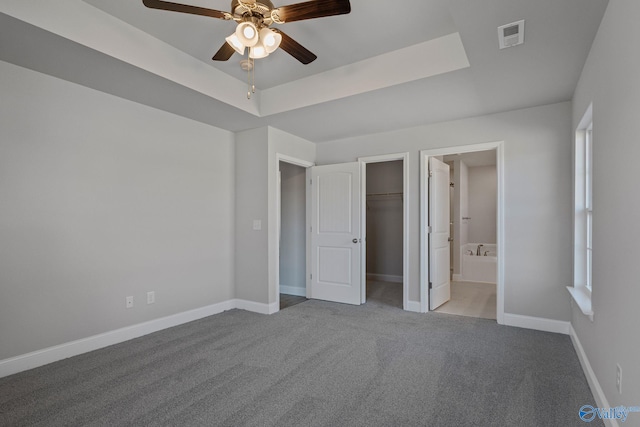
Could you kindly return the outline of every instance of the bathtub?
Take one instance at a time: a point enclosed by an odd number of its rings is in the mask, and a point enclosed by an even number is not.
[[[475,282],[496,283],[497,269],[497,248],[496,244],[484,244],[480,249],[480,256],[476,256],[479,243],[469,243],[461,247],[461,274],[458,280]]]

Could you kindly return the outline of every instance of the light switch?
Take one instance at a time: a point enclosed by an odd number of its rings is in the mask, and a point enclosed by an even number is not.
[[[261,220],[253,220],[253,230],[261,230]]]

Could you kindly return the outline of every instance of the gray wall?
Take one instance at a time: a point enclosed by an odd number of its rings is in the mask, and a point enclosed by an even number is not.
[[[108,331],[227,300],[233,297],[233,134],[212,127],[0,61],[0,229],[0,360]],[[146,306],[146,291],[156,291],[156,304]],[[125,296],[134,295],[135,308],[125,309]]]
[[[640,57],[637,52],[640,41],[640,27],[636,24],[640,13],[640,3],[634,0],[610,1],[576,90],[573,107],[573,129],[576,129],[589,104],[593,102],[593,206],[593,285],[592,302],[595,320],[591,322],[574,306],[572,312],[572,324],[610,405],[636,405],[640,400],[640,343],[637,338],[640,316],[638,305],[640,301],[638,246],[640,239],[640,199],[638,195],[637,162],[640,157],[640,145],[638,141],[638,115],[640,111]],[[615,384],[616,362],[621,365],[623,372],[623,395],[618,394]],[[640,414],[630,414],[630,419],[640,423]]]
[[[298,293],[305,296],[306,286],[306,168],[284,162],[280,162],[281,182],[281,205],[280,262],[279,280],[281,293],[287,293],[287,288],[296,288]]]
[[[510,313],[565,321],[569,320],[569,295],[564,287],[572,282],[571,252],[572,236],[571,181],[571,103],[556,104],[461,120],[430,125],[318,144],[317,151],[318,164],[325,164],[355,161],[358,157],[401,152],[409,152],[410,191],[406,198],[410,204],[409,236],[409,301],[419,301],[419,202],[419,150],[504,140],[505,170],[505,313]],[[539,173],[542,167],[546,173]]]
[[[235,158],[236,170],[236,240],[235,265],[236,279],[235,286],[237,298],[262,304],[275,304],[279,287],[276,281],[278,228],[277,219],[277,172],[279,168],[278,154],[310,162],[315,161],[315,144],[285,132],[269,127],[255,129],[237,133]],[[252,229],[254,219],[262,220],[262,230],[258,231]]]
[[[370,274],[389,275],[401,279],[403,274],[403,196],[385,196],[383,197],[367,197],[366,222],[366,272]],[[366,165],[366,194],[387,193],[403,193],[403,161],[391,161],[390,162],[370,163]]]
[[[268,243],[268,184],[267,180],[268,168],[267,158],[268,152],[268,128],[265,127],[237,133],[235,148],[235,211],[236,215],[235,228],[235,296],[240,299],[266,303],[268,298]],[[261,221],[261,230],[252,229],[254,220]]]
[[[495,166],[478,166],[468,168],[469,175],[468,178],[468,204],[470,217],[468,235],[469,242],[478,243],[496,243],[497,195],[497,178]]]

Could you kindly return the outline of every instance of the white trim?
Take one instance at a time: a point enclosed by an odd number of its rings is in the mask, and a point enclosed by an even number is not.
[[[497,294],[496,319],[498,324],[505,324],[504,301],[504,280],[505,258],[504,254],[505,240],[504,208],[505,200],[504,167],[505,158],[504,153],[504,141],[491,142],[424,150],[420,150],[420,237],[420,281],[419,285],[420,295],[421,312],[428,312],[428,293],[427,288],[429,274],[428,269],[428,245],[425,231],[428,224],[427,218],[428,208],[428,187],[426,178],[428,173],[428,160],[430,156],[436,156],[492,150],[496,149],[497,197],[497,222],[496,226],[497,238],[497,267],[496,288]]]
[[[572,286],[566,286],[567,289],[571,295],[573,299],[580,309],[582,313],[586,316],[593,322],[594,320],[594,313],[592,307],[591,292],[583,286],[578,287]]]
[[[234,304],[234,308],[240,309],[262,314],[272,314],[279,311],[279,302],[275,302],[270,304],[260,303],[252,301],[245,300],[239,299],[232,300]]]
[[[410,245],[409,222],[410,202],[409,153],[403,152],[401,153],[396,153],[372,156],[359,157],[358,160],[363,166],[362,195],[361,211],[363,232],[363,249],[361,252],[361,262],[363,274],[362,287],[362,302],[365,302],[366,296],[366,195],[366,164],[399,160],[403,160],[403,267],[403,273],[402,277],[403,289],[403,309],[409,311],[416,311],[409,309],[410,302],[408,298],[409,294],[409,285],[410,281],[409,272],[409,249]]]
[[[407,300],[407,305],[405,309],[406,311],[420,313],[421,311],[421,305],[420,301],[415,301]]]
[[[568,335],[570,332],[571,323],[567,321],[562,321],[550,319],[513,314],[508,313],[504,313],[504,325],[549,332],[558,333]]]
[[[281,161],[306,168],[310,167],[315,166],[315,163],[285,155],[280,153],[276,153],[276,159],[279,163]]]
[[[397,275],[390,275],[371,273],[367,273],[366,275],[366,279],[368,280],[386,282],[399,283],[403,283],[403,276]]]
[[[297,296],[301,296],[306,297],[306,291],[307,293],[306,287],[297,287],[281,285],[279,287],[281,295],[282,294]]]
[[[458,282],[463,281],[464,281],[463,278],[462,274],[455,274],[455,272],[452,276],[452,281]]]
[[[600,408],[610,408],[609,403],[592,368],[582,345],[572,324],[570,326],[570,332],[569,334],[586,378],[596,401],[596,406]],[[603,419],[602,421],[609,427],[618,427],[619,425],[616,419]]]
[[[223,312],[238,307],[237,300],[229,300],[223,302],[176,314],[130,326],[50,347],[0,361],[0,378],[23,371],[81,354],[140,337],[145,335]]]

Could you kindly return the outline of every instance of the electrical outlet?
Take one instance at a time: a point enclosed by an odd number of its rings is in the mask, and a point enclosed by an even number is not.
[[[126,299],[126,308],[133,308],[134,304],[134,297],[132,296],[127,296]]]
[[[616,386],[619,394],[622,394],[622,369],[620,365],[618,364],[616,364]]]
[[[155,303],[155,293],[154,291],[150,291],[148,292],[147,293],[147,304],[151,304]]]

